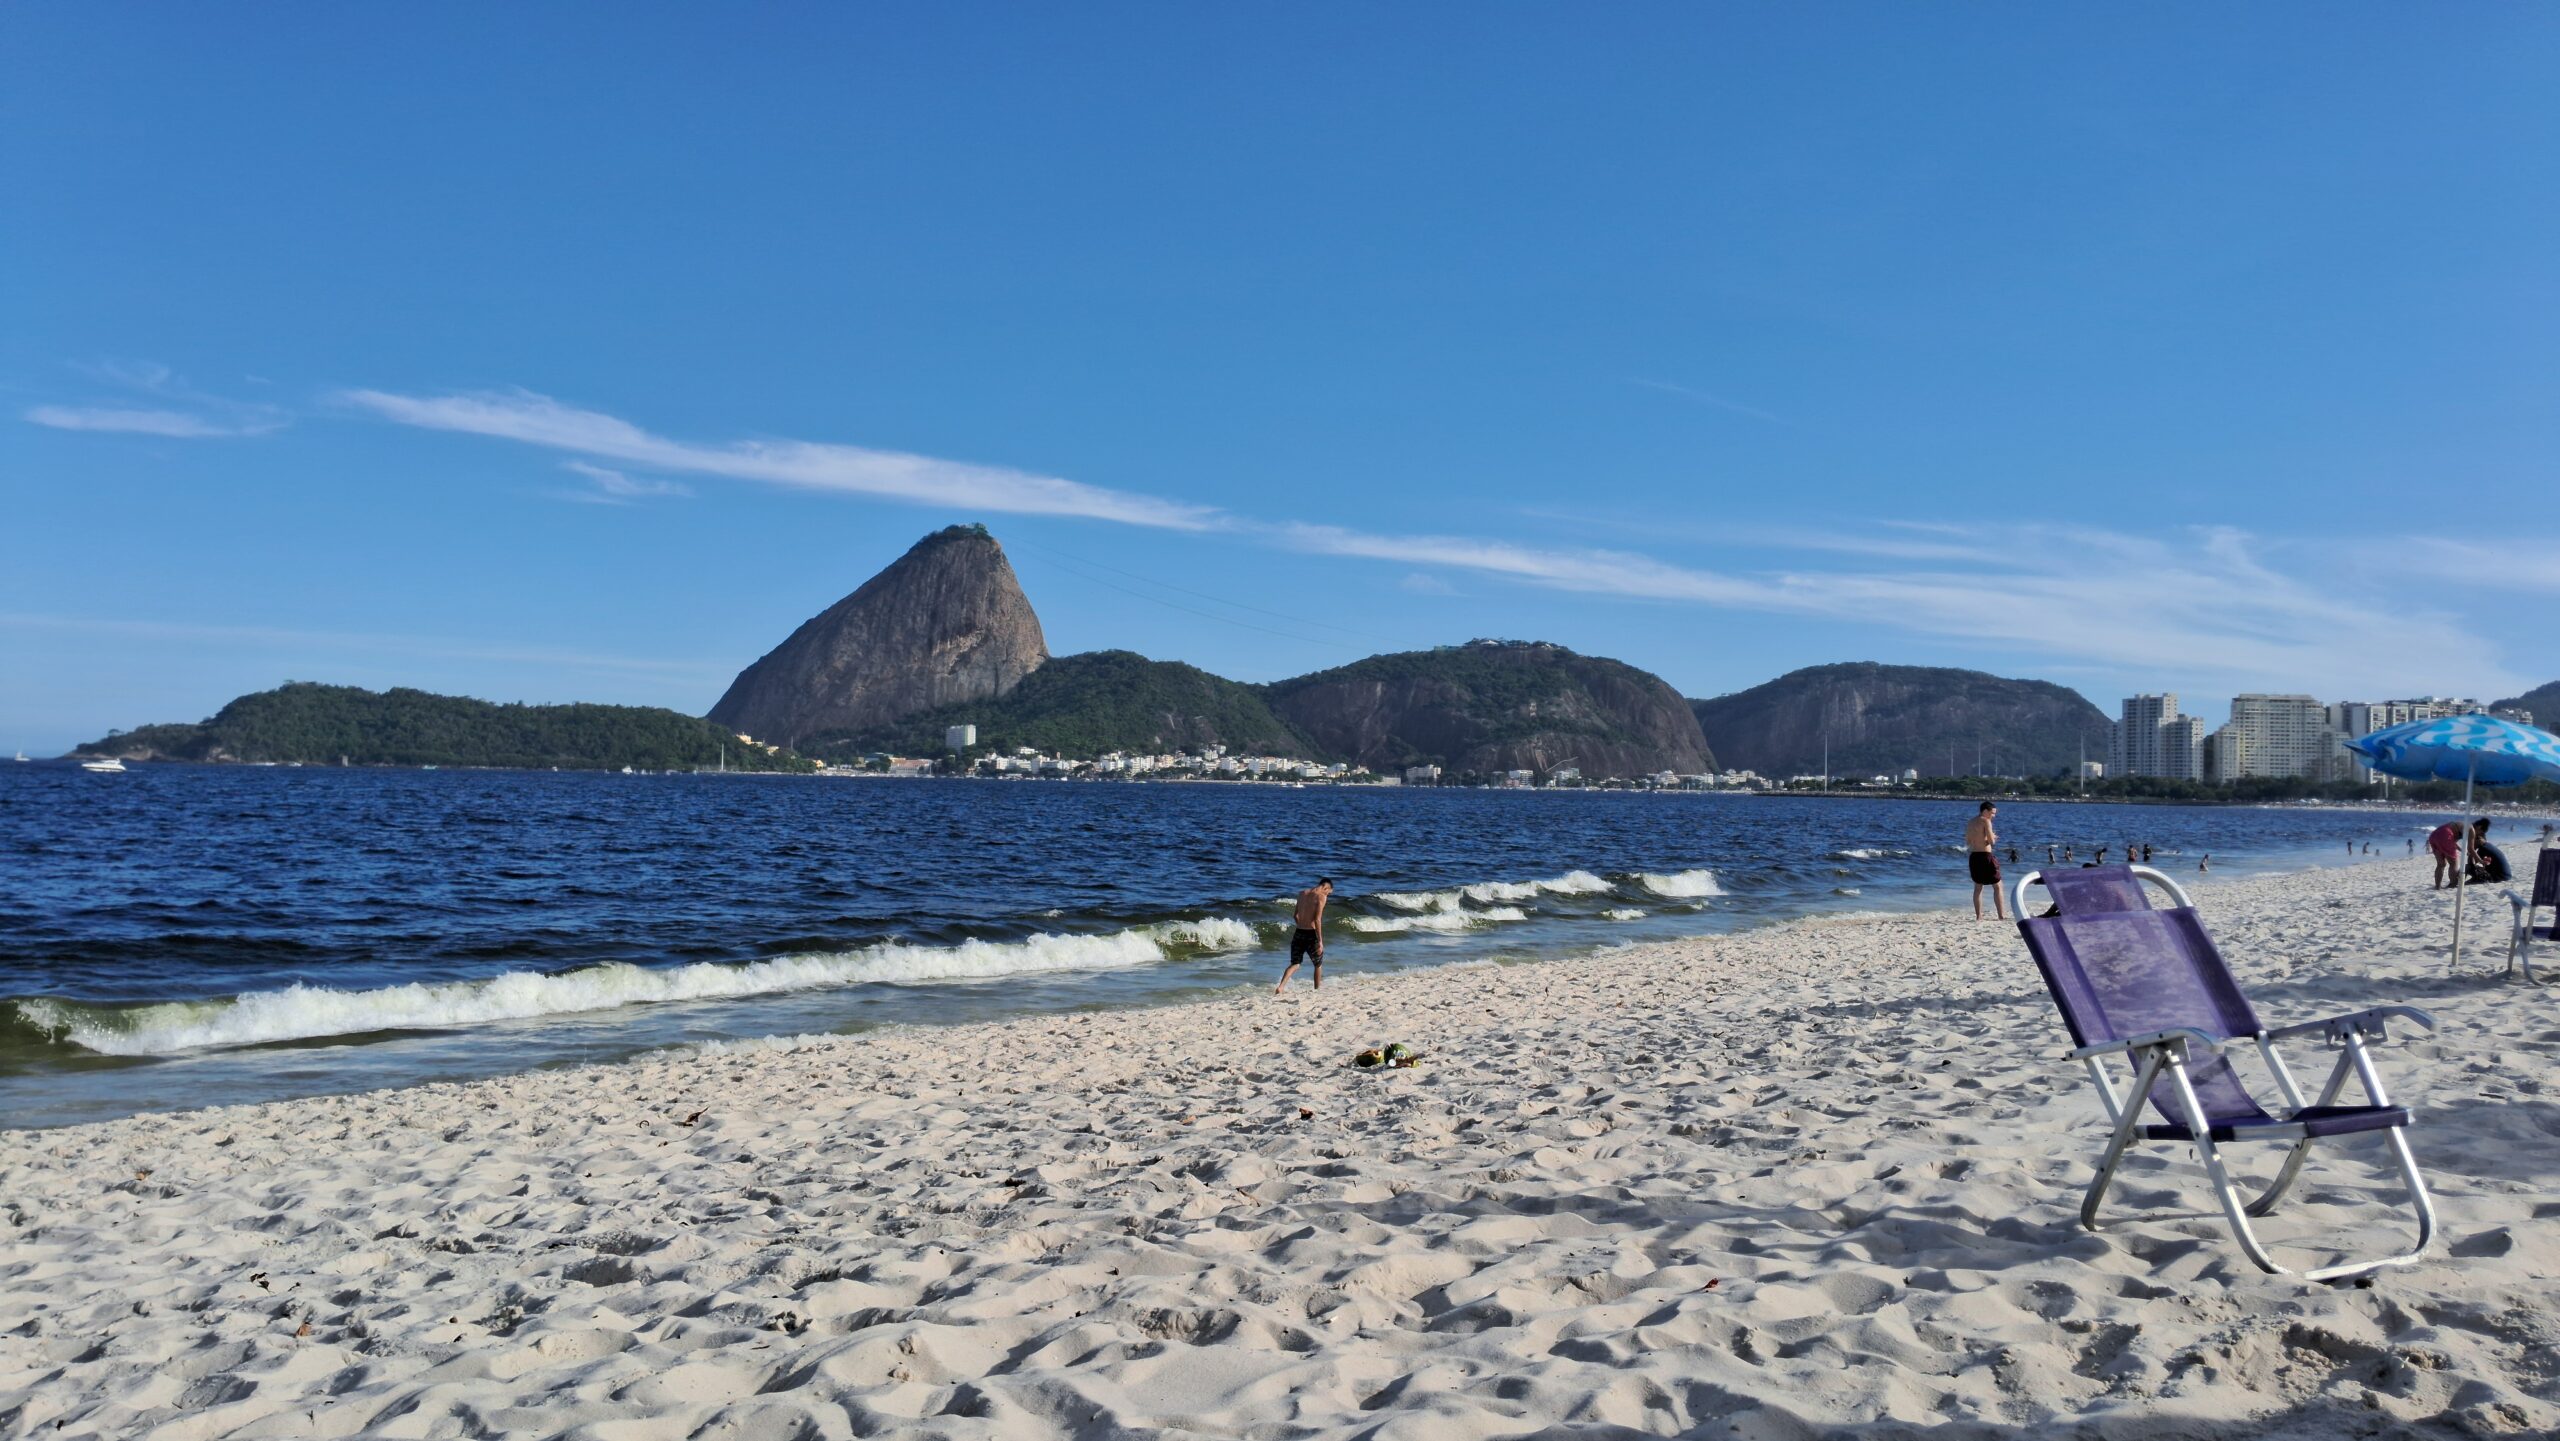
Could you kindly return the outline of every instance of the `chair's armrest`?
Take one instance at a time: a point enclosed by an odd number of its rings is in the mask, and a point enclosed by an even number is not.
[[[2264,1033],[2263,1039],[2271,1041],[2318,1033],[2340,1041],[2361,1035],[2377,1040],[2387,1039],[2385,1021],[2395,1018],[2407,1020],[2431,1032],[2438,1028],[2431,1014],[2416,1008],[2396,1005],[2379,1007],[2279,1028]]]
[[[2194,1029],[2177,1028],[2142,1036],[2083,1047],[2069,1053],[2068,1059],[2079,1060],[2112,1053],[2127,1053],[2165,1046],[2179,1046],[2188,1051],[2219,1055],[2225,1049],[2225,1042]]]

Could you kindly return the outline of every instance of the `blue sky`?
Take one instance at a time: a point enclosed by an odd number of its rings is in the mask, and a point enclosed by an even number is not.
[[[2521,6],[1878,6],[290,7],[14,6],[0,63],[0,747],[56,750],[119,725],[194,717],[285,678],[707,708],[735,671],[935,526],[982,519],[1007,543],[1058,652],[1118,645],[1256,681],[1473,635],[1546,638],[1643,665],[1699,696],[1835,659],[1969,666],[2072,683],[2098,701],[2168,687],[2210,718],[2235,690],[2503,695],[2559,676],[2560,526],[2560,10]]]

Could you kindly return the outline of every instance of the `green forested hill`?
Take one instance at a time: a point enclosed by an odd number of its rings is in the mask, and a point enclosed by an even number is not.
[[[1827,764],[1836,776],[1916,770],[1925,775],[1967,774],[1979,763],[1991,774],[2031,776],[2070,772],[2079,758],[2104,759],[2108,719],[2078,693],[2048,682],[2002,678],[1978,671],[1859,662],[1806,667],[1736,694],[1689,702],[1711,743],[1726,764],[1778,777],[1815,772]]]
[[[1660,678],[1616,660],[1582,655],[1552,643],[1480,640],[1461,646],[1374,656],[1341,667],[1276,683],[1264,689],[1273,711],[1317,744],[1374,767],[1435,763],[1464,774],[1571,766],[1589,778],[1632,777],[1668,770],[1688,775],[1712,768],[1715,760],[1686,702]]]
[[[2560,681],[2553,681],[2520,695],[2496,702],[2494,708],[2502,710],[2520,709],[2531,712],[2536,726],[2547,730],[2560,729]]]
[[[1131,652],[1113,650],[1050,659],[1000,698],[944,706],[882,726],[814,738],[804,748],[836,761],[873,751],[930,756],[943,751],[945,727],[967,723],[976,727],[980,752],[1027,745],[1046,752],[1088,758],[1112,751],[1155,753],[1222,744],[1237,752],[1324,759],[1304,737],[1277,716],[1256,689],[1180,663],[1155,661]]]
[[[203,723],[145,726],[78,747],[77,754],[192,761],[301,762],[318,764],[421,765],[585,769],[688,769],[725,763],[732,770],[801,770],[812,763],[789,752],[770,752],[742,744],[729,730],[711,722],[661,708],[584,704],[537,706],[495,703],[401,688],[379,693],[352,687],[291,682],[277,689],[239,697]]]

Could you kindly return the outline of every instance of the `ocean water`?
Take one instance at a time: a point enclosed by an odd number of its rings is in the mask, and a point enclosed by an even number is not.
[[[1891,910],[1964,903],[1963,802],[1627,794],[154,766],[108,777],[50,764],[0,767],[0,1126],[46,1126],[144,1111],[356,1090],[600,1060],[671,1046],[1169,1000],[1273,980],[1286,945],[1289,897],[1320,874],[1334,877],[1329,979],[1465,961],[1531,960],[1843,909]],[[2350,839],[2400,851],[2418,818],[2354,811],[2011,803],[2002,806],[2002,835],[2038,864],[2047,845],[2153,843],[2173,874],[2210,852],[2219,871],[2342,862]]]

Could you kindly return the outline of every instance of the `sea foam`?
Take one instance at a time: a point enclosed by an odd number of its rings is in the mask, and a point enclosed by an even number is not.
[[[1529,918],[1524,910],[1510,906],[1495,906],[1486,908],[1434,910],[1418,914],[1383,917],[1356,915],[1345,918],[1352,929],[1366,933],[1402,933],[1416,931],[1457,932],[1495,923],[1524,921]]]
[[[614,962],[557,974],[514,972],[480,980],[353,990],[299,985],[223,999],[106,1008],[41,998],[15,1003],[23,1022],[97,1053],[132,1056],[406,1029],[458,1027],[656,1003],[736,999],[870,983],[966,982],[1037,973],[1117,969],[1156,963],[1181,956],[1250,948],[1261,939],[1252,926],[1228,917],[1165,922],[1106,934],[1042,934],[1011,941],[966,941],[942,948],[890,942],[844,952],[795,954],[744,964],[697,963],[661,969]]]
[[[1611,882],[1592,872],[1578,869],[1560,876],[1520,881],[1485,881],[1444,890],[1409,892],[1379,892],[1374,899],[1399,910],[1427,912],[1447,912],[1457,910],[1464,901],[1480,905],[1531,900],[1543,894],[1570,895],[1602,894],[1612,890]]]
[[[1667,874],[1643,873],[1635,878],[1646,890],[1663,897],[1681,899],[1720,896],[1724,894],[1712,870],[1700,868]]]

